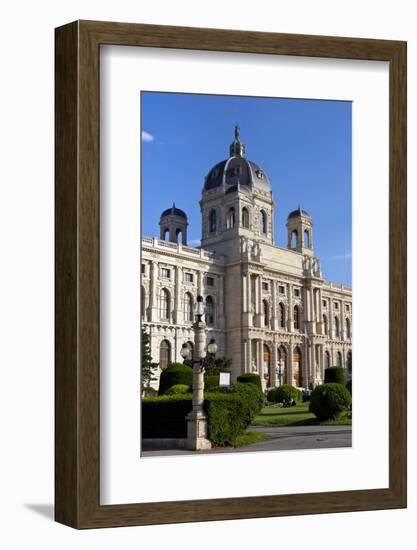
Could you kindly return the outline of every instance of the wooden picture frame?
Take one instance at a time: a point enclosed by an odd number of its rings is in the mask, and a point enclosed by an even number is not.
[[[56,440],[56,521],[77,528],[92,528],[250,518],[401,508],[406,504],[406,42],[253,32],[87,21],[77,21],[56,29],[56,372],[55,432]],[[99,490],[100,403],[99,306],[99,172],[99,66],[100,46],[105,44],[313,57],[389,61],[390,110],[389,129],[389,236],[389,295],[390,299],[389,330],[389,488],[253,497],[114,505],[100,505]]]

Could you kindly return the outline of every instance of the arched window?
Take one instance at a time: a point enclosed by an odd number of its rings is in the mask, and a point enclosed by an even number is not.
[[[261,209],[260,214],[260,230],[261,234],[267,234],[267,215],[265,211]]]
[[[168,241],[169,241],[169,230],[168,228],[164,230],[163,235],[163,240]]]
[[[205,313],[205,318],[207,325],[213,325],[214,323],[214,301],[212,297],[213,296],[207,296],[206,300]]]
[[[181,242],[182,236],[182,231],[179,227],[176,231],[176,242],[179,243]]]
[[[244,228],[249,228],[249,212],[247,208],[245,206],[242,210],[242,224]]]
[[[293,352],[293,360],[292,371],[293,379],[292,384],[297,387],[302,387],[302,356],[300,347],[296,346]]]
[[[279,327],[281,328],[285,328],[285,321],[286,323],[285,314],[285,305],[281,302],[279,305]]]
[[[347,339],[351,339],[351,323],[349,318],[346,318],[346,335]]]
[[[170,296],[168,290],[164,288],[163,287],[160,291],[159,298],[159,318],[162,320],[169,320],[170,306]]]
[[[324,313],[323,318],[323,330],[325,335],[328,335],[328,320],[326,315]]]
[[[270,387],[271,381],[271,355],[269,347],[265,344],[263,346],[263,375],[268,387]]]
[[[267,300],[263,300],[263,311],[264,325],[265,327],[269,327],[269,308]]]
[[[163,340],[160,345],[159,361],[159,365],[162,370],[168,367],[168,366],[171,362],[171,345],[169,341],[165,340]]]
[[[212,233],[216,233],[217,229],[217,215],[216,210],[211,210],[209,216],[209,232]]]
[[[334,319],[334,325],[335,337],[338,338],[340,337],[340,326],[339,319],[340,318],[336,317]]]
[[[184,297],[184,320],[187,322],[192,322],[193,318],[193,299],[191,294],[187,292]]]
[[[287,378],[288,374],[287,365],[287,354],[285,348],[281,345],[278,349],[278,361],[279,361],[278,365],[277,374],[277,381],[279,385],[286,383],[290,383]]]
[[[310,235],[308,230],[305,230],[304,233],[304,247],[306,248],[310,248]]]
[[[337,365],[338,367],[342,367],[342,355],[340,351],[338,352],[337,353],[337,357],[336,355],[337,361]]]
[[[325,369],[330,368],[330,353],[327,351],[325,351]]]
[[[234,207],[230,207],[228,212],[227,219],[227,223],[226,225],[228,229],[233,228],[235,224],[235,211]]]
[[[300,328],[300,317],[299,306],[295,305],[294,308],[294,329],[299,330]]]
[[[296,249],[297,245],[298,238],[298,234],[296,230],[294,230],[291,232],[290,245],[292,249]]]

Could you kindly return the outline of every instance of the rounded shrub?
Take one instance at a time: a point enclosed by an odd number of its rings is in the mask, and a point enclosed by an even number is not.
[[[190,392],[190,386],[183,384],[176,384],[168,389],[165,393],[164,395],[172,395],[185,394]]]
[[[281,403],[288,402],[293,400],[297,402],[302,400],[302,392],[293,386],[288,384],[284,384],[278,387],[274,388],[268,391],[267,397],[268,401],[276,403]]]
[[[262,385],[260,376],[254,373],[245,373],[243,374],[238,376],[237,378],[237,382],[242,383],[250,383],[256,385],[262,393]]]
[[[325,375],[324,382],[325,384],[330,383],[335,383],[345,385],[346,383],[345,376],[345,372],[343,368],[341,367],[333,366],[335,367],[326,368],[325,371]]]
[[[191,386],[193,381],[193,369],[189,366],[179,363],[171,363],[166,369],[162,371],[160,378],[159,385],[159,395],[164,395],[166,391],[170,388],[175,385],[182,384],[187,386]]]
[[[352,397],[352,379],[351,379],[346,383],[346,387]]]
[[[344,385],[335,383],[329,383],[327,384],[319,385],[312,392],[309,410],[320,420],[324,420],[335,419],[339,417],[341,413],[349,408],[351,404],[351,395]]]

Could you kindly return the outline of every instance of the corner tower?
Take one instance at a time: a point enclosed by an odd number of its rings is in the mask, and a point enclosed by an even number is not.
[[[288,249],[294,250],[305,255],[314,256],[312,227],[313,225],[311,217],[306,211],[301,209],[299,205],[297,210],[292,211],[288,216],[287,222],[288,242]]]
[[[162,212],[159,223],[160,227],[160,239],[176,243],[180,243],[187,246],[187,233],[188,221],[187,216],[183,210],[176,207],[174,202],[172,207]]]
[[[234,134],[234,140],[229,147],[229,157],[215,165],[208,173],[205,179],[200,204],[202,220],[202,233],[201,244],[203,248],[216,251],[220,254],[227,254],[238,249],[234,241],[243,237],[262,242],[273,244],[274,240],[274,203],[271,184],[267,175],[258,165],[246,158],[246,148],[240,137],[240,128],[236,124]]]

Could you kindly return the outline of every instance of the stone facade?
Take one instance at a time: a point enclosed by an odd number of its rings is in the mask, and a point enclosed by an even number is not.
[[[142,236],[142,298],[141,310],[142,324],[150,335],[152,357],[163,369],[170,362],[182,362],[180,351],[183,343],[194,346],[193,322],[196,297],[202,295],[206,304],[205,321],[208,327],[208,338],[214,337],[218,345],[218,355],[232,357],[232,378],[244,372],[255,372],[261,375],[265,388],[287,382],[303,389],[323,382],[325,367],[339,365],[346,369],[347,378],[351,377],[352,361],[352,292],[350,287],[329,282],[323,279],[319,259],[314,256],[312,219],[307,212],[299,208],[289,214],[287,224],[288,248],[274,245],[274,200],[268,176],[255,164],[246,160],[237,128],[230,150],[230,158],[212,168],[205,180],[200,205],[202,220],[201,248],[187,247],[186,232],[188,224],[186,214],[174,206],[163,212],[160,222],[161,233],[167,240]]]

